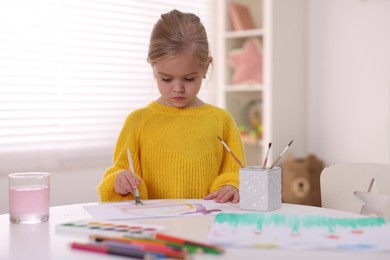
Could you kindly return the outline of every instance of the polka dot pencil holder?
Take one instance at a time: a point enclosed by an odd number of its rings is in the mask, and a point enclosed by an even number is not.
[[[259,166],[249,166],[251,167],[241,168],[239,172],[240,180],[240,198],[239,207],[246,210],[267,211],[272,211],[281,208],[281,167],[275,167],[271,169],[268,168],[264,169]]]

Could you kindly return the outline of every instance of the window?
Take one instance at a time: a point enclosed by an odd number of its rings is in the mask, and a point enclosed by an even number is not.
[[[145,105],[155,99],[158,94],[150,67],[146,60],[149,38],[152,27],[161,14],[175,8],[185,12],[194,12],[201,18],[207,30],[213,48],[214,22],[214,1],[208,0],[187,1],[157,0],[153,1],[121,0],[1,0],[0,8],[0,173],[27,170],[50,170],[66,167],[76,167],[110,163],[114,146],[124,119],[129,112]],[[216,88],[210,80],[201,90],[201,98],[210,103],[216,103]]]

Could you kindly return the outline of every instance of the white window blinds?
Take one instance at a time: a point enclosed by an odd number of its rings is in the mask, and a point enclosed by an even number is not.
[[[175,8],[185,12],[194,12],[201,18],[206,27],[212,46],[214,31],[214,1],[208,0],[187,1],[157,0],[153,1],[121,0],[10,0],[0,0],[0,173],[10,171],[54,169],[60,167],[107,163],[111,160],[113,149],[124,119],[129,112],[145,105],[156,98],[158,91],[155,84],[150,66],[146,61],[149,38],[152,27],[160,15]],[[215,103],[216,87],[210,82],[202,89],[200,95],[206,102]]]

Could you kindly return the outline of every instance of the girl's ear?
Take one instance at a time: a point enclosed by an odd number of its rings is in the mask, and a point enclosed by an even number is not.
[[[209,66],[212,62],[213,60],[213,58],[211,57],[209,57],[207,68],[207,71]]]
[[[208,63],[205,70],[203,78],[206,78],[206,75],[208,71],[210,63],[211,64],[213,60],[213,58],[211,57],[209,57]]]

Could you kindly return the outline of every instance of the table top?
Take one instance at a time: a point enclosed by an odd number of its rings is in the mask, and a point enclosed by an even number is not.
[[[121,259],[121,257],[72,250],[69,246],[70,243],[75,241],[82,242],[88,242],[88,235],[69,232],[60,232],[56,231],[56,225],[82,219],[90,219],[91,217],[83,206],[98,204],[96,203],[89,203],[50,207],[50,220],[45,223],[32,225],[26,224],[13,224],[9,222],[9,214],[0,215],[0,259],[18,260],[21,259],[38,259],[42,260],[51,259],[58,259],[87,260],[92,259],[96,260],[103,259]],[[314,259],[318,260],[325,259],[352,259],[356,260],[363,259],[390,259],[390,252],[386,253],[371,253],[331,251],[319,250],[294,250],[272,249],[226,248],[226,252],[222,256],[206,255],[196,255],[194,259],[284,259]],[[215,217],[214,215],[207,215],[203,216],[195,216],[164,218],[142,219],[132,220],[133,222],[146,224],[161,225],[165,227],[163,232],[172,235],[201,242],[206,242],[207,235]],[[351,217],[358,217],[359,215],[347,212],[316,207],[291,204],[283,204],[281,208],[272,212],[280,214],[296,214],[308,216]],[[243,213],[250,212],[254,211],[243,211]]]

